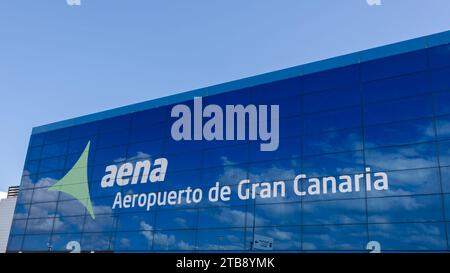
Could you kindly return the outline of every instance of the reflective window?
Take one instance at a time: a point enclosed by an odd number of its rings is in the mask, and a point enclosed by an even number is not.
[[[22,249],[23,237],[25,236],[19,235],[14,235],[9,237],[7,248],[7,252],[17,252],[22,251],[23,247]]]
[[[450,196],[449,194],[445,194],[444,197],[444,203],[446,215],[445,216],[445,220],[448,221],[450,220]]]
[[[24,234],[26,230],[27,221],[26,219],[20,220],[19,220],[16,218],[12,223],[11,230],[11,234],[15,235],[20,234]]]
[[[112,247],[114,243],[112,239],[112,234],[108,232],[103,232],[105,233],[84,233],[82,234],[81,243],[82,250],[88,252],[92,251],[99,252],[106,252],[111,251]]]
[[[335,88],[345,86],[351,83],[357,82],[359,79],[359,66],[354,65],[344,67],[307,75],[303,77],[303,87],[305,93]]]
[[[99,122],[90,122],[92,123],[81,124],[83,125],[73,126],[71,129],[71,139],[76,139],[85,137],[89,137],[90,138],[95,136],[98,132],[98,130]]]
[[[58,143],[46,145],[42,147],[42,151],[41,158],[54,157],[64,155],[66,152],[67,146],[67,142],[60,142]]]
[[[166,230],[154,231],[150,229],[145,231],[145,236],[147,240],[152,239],[153,245],[153,250],[160,251],[164,250],[167,251],[191,251],[195,249],[195,230]]]
[[[48,144],[65,141],[70,137],[70,128],[63,128],[65,129],[60,129],[52,131],[45,133],[45,137],[44,144]]]
[[[301,203],[282,203],[280,204],[271,204],[257,205],[254,207],[250,207],[247,216],[247,226],[283,226],[302,225],[302,218],[301,211],[302,207]]]
[[[402,98],[412,96],[419,95],[428,91],[428,87],[427,83],[428,81],[426,72],[421,72],[413,74],[403,75],[399,77],[391,78],[369,82],[364,84],[363,89],[363,97],[365,103],[370,103],[394,99]]]
[[[30,206],[30,209],[29,218],[34,218],[53,217],[55,214],[57,202],[44,202],[42,203],[35,203]]]
[[[436,148],[434,143],[425,143],[427,144],[422,144],[403,146],[372,149],[366,149],[366,165],[371,167],[372,171],[377,170],[384,171],[393,170],[410,169],[432,167],[436,167],[437,165]]]
[[[200,251],[235,251],[244,250],[245,243],[244,239],[245,235],[245,229],[241,228],[234,228],[232,229],[213,229],[205,231],[206,230],[199,230],[197,236],[197,249]]]
[[[81,239],[81,234],[79,233],[71,233],[69,234],[52,234],[50,241],[50,244],[52,248],[52,251],[63,252],[69,252],[72,251],[68,249],[69,243],[72,242],[76,242],[80,243]],[[83,247],[84,246],[80,245],[81,251],[83,251]]]
[[[386,102],[382,102],[373,104],[366,105],[364,112],[364,118],[366,125],[376,124],[381,123],[404,120],[413,119],[432,116],[433,110],[432,97],[429,95],[423,95],[425,96],[416,97],[405,99]]]
[[[366,194],[370,197],[381,196],[399,196],[403,195],[426,194],[440,193],[441,191],[439,172],[439,168],[421,168],[423,169],[400,170],[396,171],[386,172],[388,178],[389,186],[389,190],[383,191],[371,191]]]
[[[347,174],[359,173],[364,171],[363,160],[363,156],[362,152],[352,152],[336,153],[314,156],[304,157],[303,168],[303,173],[310,176],[325,176],[340,175],[344,169]]]
[[[418,143],[430,141],[434,140],[435,133],[434,132],[434,125],[432,119],[420,119],[422,120],[417,120],[384,124],[383,125],[369,126],[364,129],[365,137],[365,146],[369,148],[383,146],[387,146]]]
[[[442,189],[444,193],[450,193],[450,167],[442,167],[440,168],[441,172],[441,175]]]
[[[30,147],[38,146],[43,144],[44,142],[45,134],[35,134],[30,137]]]
[[[50,233],[53,229],[54,222],[55,218],[38,218],[36,219],[29,219],[27,223],[27,227],[26,230],[27,234],[46,234]]]
[[[357,107],[346,108],[346,109],[323,112],[312,114],[305,115],[304,122],[303,133],[308,134],[321,133],[327,131],[333,131],[341,129],[353,128],[361,126],[361,108]]]
[[[330,132],[319,134],[307,135],[303,136],[303,153],[305,156],[312,155],[330,153],[342,152],[347,151],[362,150],[363,146],[362,133],[362,129],[359,128],[355,129]]]
[[[378,241],[381,245],[382,252],[399,251],[433,251],[446,250],[447,246],[445,236],[445,225],[438,223],[400,223],[396,224],[390,223],[388,224],[373,224],[369,225],[369,232],[370,240]]]
[[[427,67],[427,56],[426,51],[422,50],[383,58],[371,61],[366,62],[361,65],[361,71],[363,80],[367,81],[410,73],[425,70]]]
[[[40,235],[28,235],[24,236],[22,248],[23,253],[24,252],[31,252],[36,251],[43,252],[51,250],[50,238],[50,234],[44,234]]]
[[[297,251],[301,250],[301,238],[300,227],[259,227],[261,228],[249,229],[247,231],[247,240],[245,249],[251,249],[260,251],[265,249],[252,248],[252,243],[262,236],[262,238],[269,238],[273,240],[271,251]]]
[[[450,68],[447,68],[443,69],[433,70],[431,74],[431,89],[434,91],[449,91],[450,89],[450,81],[448,77],[448,76],[450,72]],[[448,94],[439,94],[438,97],[441,95],[446,96]],[[439,102],[439,99],[436,101]]]
[[[129,137],[129,131],[127,130],[125,131],[119,131],[103,133],[98,135],[98,147],[101,148],[124,145],[128,143]]]
[[[144,231],[139,231],[137,232],[117,232],[115,236],[114,245],[114,250],[120,252],[143,252],[151,250],[152,242],[152,238],[148,236],[148,232]]]
[[[84,215],[82,216],[68,216],[70,217],[62,216],[56,217],[54,218],[53,231],[55,233],[79,233],[83,231],[83,226],[85,221],[85,217]]]
[[[450,141],[444,141],[439,143],[439,155],[440,165],[443,166],[450,166]]]
[[[66,158],[63,156],[61,157],[56,157],[52,158],[44,159],[41,160],[39,166],[39,173],[50,172],[64,169],[65,163]]]
[[[412,222],[413,221],[417,222],[434,221],[442,221],[442,199],[440,195],[427,195],[425,196],[411,196],[397,197],[375,198],[369,198],[367,201],[369,222],[374,223]]]
[[[450,116],[444,116],[436,119],[436,125],[437,133],[437,137],[442,140],[443,139],[450,139]]]
[[[435,68],[447,66],[450,66],[450,45],[443,45],[445,46],[440,46],[431,48],[428,50],[430,67]]]
[[[38,146],[36,147],[32,147],[28,149],[27,156],[27,160],[36,160],[40,158],[41,156],[41,154],[42,146]]]
[[[197,222],[197,218],[198,210],[194,209],[179,210],[167,209],[162,209],[157,212],[156,221],[156,226],[155,224],[156,229],[191,229],[196,228]]]
[[[351,251],[364,251],[367,243],[367,232],[366,225],[334,225],[329,226],[303,226],[303,238],[302,247],[305,252],[315,251],[336,251],[340,252]]]
[[[308,225],[345,224],[366,223],[365,199],[352,199],[350,200],[327,201],[311,202],[303,202],[303,224]]]
[[[359,86],[360,85],[354,84],[346,86],[344,86],[336,89],[332,89],[316,93],[305,94],[303,98],[303,109],[304,113],[310,113],[343,108],[347,107],[352,106],[360,105],[361,101]]]
[[[198,224],[199,228],[226,228],[241,227],[245,227],[246,221],[248,217],[253,217],[252,215],[247,213],[246,207],[215,207],[211,208],[199,209]],[[257,218],[255,220],[263,220]],[[261,225],[263,223],[256,223]]]

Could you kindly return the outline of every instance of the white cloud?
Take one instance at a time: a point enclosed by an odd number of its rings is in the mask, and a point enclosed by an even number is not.
[[[171,235],[166,234],[161,232],[155,231],[152,225],[147,224],[144,220],[139,223],[142,230],[140,233],[151,243],[152,241],[154,245],[158,245],[163,247],[167,247],[168,250],[169,247],[180,250],[192,250],[196,247],[183,240],[177,241],[176,236],[171,234]]]
[[[283,241],[286,240],[292,240],[292,239],[294,236],[295,235],[291,232],[283,231],[276,228],[275,229],[268,231],[269,235],[277,240]]]
[[[5,199],[7,197],[7,193],[5,192],[0,192],[0,199]]]

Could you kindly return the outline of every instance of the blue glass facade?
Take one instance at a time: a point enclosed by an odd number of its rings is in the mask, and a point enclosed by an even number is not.
[[[179,102],[193,107],[192,94],[179,94],[177,103],[163,103],[159,106],[107,116],[69,122],[59,126],[35,128],[30,141],[8,247],[8,251],[66,251],[67,242],[77,241],[83,251],[144,252],[189,251],[262,251],[254,248],[255,236],[262,236],[274,241],[269,251],[292,252],[366,252],[369,241],[379,242],[382,252],[449,252],[450,211],[450,36],[444,32],[445,39],[434,44],[384,56],[376,50],[358,53],[368,59],[345,63],[351,56],[329,61],[338,64],[331,69],[315,69],[315,64],[289,70],[292,76],[240,88],[239,84],[227,91],[203,96],[203,104],[230,105],[280,105],[279,148],[267,153],[260,150],[260,143],[248,140],[210,141],[174,141],[171,136],[171,127],[175,119],[171,117],[171,108]],[[372,173],[383,172],[389,179],[389,189],[368,191],[364,180],[359,191],[332,193],[332,184],[327,193],[299,195],[293,194],[293,182],[299,173],[318,178],[346,175],[351,176],[367,173],[367,167]],[[100,185],[107,166],[150,160],[165,158],[169,161],[163,182],[130,184],[105,188]],[[112,208],[117,192],[124,194],[159,192],[185,189],[187,187],[203,189],[204,198],[200,203],[186,202],[169,206]],[[228,202],[212,202],[204,197],[214,184],[228,185],[234,194],[238,191],[238,183],[246,178],[253,183],[284,181],[287,188],[285,197],[263,198],[260,193],[253,199],[244,200],[231,193]],[[95,220],[80,201],[65,192],[47,190],[68,173],[83,153],[86,143],[90,143],[87,169],[89,189]],[[436,36],[421,38],[433,42]],[[306,191],[307,183],[300,185]],[[383,49],[396,49],[399,45]]]

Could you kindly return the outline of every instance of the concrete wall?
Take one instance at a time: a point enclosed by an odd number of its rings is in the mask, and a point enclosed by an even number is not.
[[[15,207],[17,198],[13,198],[4,199],[0,200],[0,253],[2,253],[6,252],[6,249],[10,232],[11,225]]]

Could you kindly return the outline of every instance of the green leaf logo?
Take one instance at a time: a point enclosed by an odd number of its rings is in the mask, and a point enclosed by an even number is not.
[[[90,146],[90,141],[89,141],[79,159],[68,173],[60,180],[55,184],[47,189],[50,191],[59,191],[63,192],[72,196],[84,205],[87,210],[92,218],[95,219],[95,216],[93,210],[89,191],[87,169],[88,171],[88,158]]]

